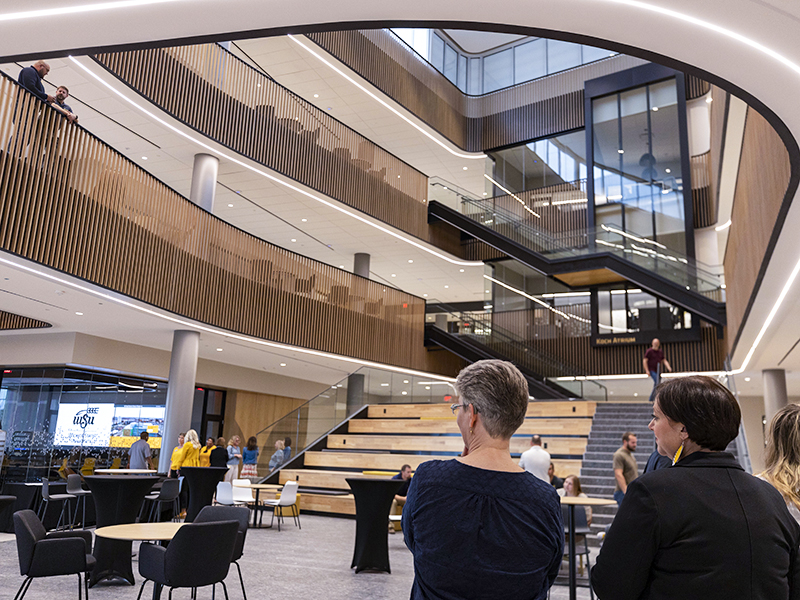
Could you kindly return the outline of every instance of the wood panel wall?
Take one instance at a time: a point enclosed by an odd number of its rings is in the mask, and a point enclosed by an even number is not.
[[[712,192],[711,151],[707,152],[690,158],[691,170],[692,199],[694,227],[699,228],[708,227],[715,224],[717,215],[717,199]]]
[[[385,29],[309,33],[307,37],[462,149],[476,153],[574,129],[584,127],[583,85],[585,81],[644,64],[646,61],[628,56],[616,56],[481,96],[467,96],[432,66],[409,51],[405,44]]]
[[[223,437],[229,440],[234,435],[239,435],[244,445],[249,437],[255,435],[270,425],[296,409],[308,400],[303,399],[237,390],[228,390],[226,397],[225,420]],[[262,449],[263,454],[268,449]],[[269,456],[266,457],[268,463]]]
[[[288,344],[418,369],[424,362],[424,300],[280,248],[248,234],[207,213],[77,125],[72,124],[4,76],[0,80],[0,249],[10,252],[179,315],[231,331]]]
[[[731,219],[732,223],[723,264],[726,276],[727,321],[731,348],[741,326],[751,295],[755,292],[755,288],[788,186],[791,170],[789,155],[781,139],[769,123],[750,107],[747,113],[740,161]]]
[[[339,201],[420,238],[427,238],[427,179],[425,175],[266,76],[216,44],[197,45],[99,54],[93,57],[101,65],[170,115],[202,134],[259,163]]]
[[[49,328],[53,326],[50,323],[0,310],[0,330],[30,329],[41,328]]]

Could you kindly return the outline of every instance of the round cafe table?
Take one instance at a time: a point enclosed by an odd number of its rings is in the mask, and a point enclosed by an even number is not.
[[[225,475],[228,471],[227,467],[182,467],[179,475],[184,476],[189,488],[189,505],[186,513],[185,522],[192,522],[203,507],[211,505],[217,484],[224,479]]]
[[[388,533],[389,513],[394,496],[403,484],[403,480],[387,479],[345,478],[354,495],[356,510],[356,540],[351,568],[356,567],[356,573],[366,570],[391,572],[388,551]]]
[[[602,506],[615,504],[617,501],[600,498],[585,498],[573,496],[563,496],[561,499],[561,504],[569,507],[568,513],[569,517],[568,521],[569,573],[569,596],[570,600],[576,600],[577,596],[577,577],[575,535],[574,527],[575,519],[575,510],[576,506]]]
[[[84,478],[92,494],[95,504],[97,528],[135,522],[145,496],[159,479],[158,477],[135,475],[97,475]],[[109,539],[98,536],[95,541],[93,554],[97,562],[91,574],[90,587],[102,580],[117,577],[126,581],[131,585],[135,584],[131,561],[131,541]]]

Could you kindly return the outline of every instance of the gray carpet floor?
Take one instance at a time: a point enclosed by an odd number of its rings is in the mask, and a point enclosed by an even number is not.
[[[292,598],[297,599],[375,600],[408,598],[414,576],[412,557],[399,533],[388,537],[392,573],[356,573],[349,568],[355,536],[355,520],[302,515],[302,530],[297,529],[289,520],[279,533],[276,529],[249,530],[241,564],[248,596],[251,600]],[[0,535],[0,600],[12,599],[23,579],[19,574],[16,547],[13,536]],[[31,600],[64,600],[77,598],[77,575],[34,580],[26,597]],[[140,586],[99,584],[90,590],[90,598],[100,600],[135,600]],[[243,597],[234,566],[226,580],[231,600],[239,600]],[[560,600],[569,598],[567,587],[557,585],[552,588],[551,599]],[[175,599],[189,599],[189,590],[177,590],[172,594]],[[211,588],[198,591],[198,598],[211,598]],[[578,599],[589,599],[588,589],[578,589]],[[143,598],[151,599],[151,584],[147,585]],[[139,582],[137,562],[134,557],[134,571]],[[222,589],[218,587],[218,599],[223,598]]]

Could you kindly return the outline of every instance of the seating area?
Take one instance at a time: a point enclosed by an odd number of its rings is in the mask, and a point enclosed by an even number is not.
[[[355,515],[355,503],[346,479],[353,477],[383,477],[395,475],[404,464],[410,464],[413,471],[422,462],[435,459],[448,459],[462,453],[463,442],[448,404],[390,404],[369,406],[365,418],[354,418],[347,423],[347,432],[327,435],[323,449],[308,451],[303,455],[303,468],[283,468],[278,475],[280,484],[297,481],[301,493],[300,510],[323,514]],[[525,421],[512,439],[510,452],[516,457],[530,447],[530,435],[541,434],[546,449],[552,456],[556,475],[579,474],[596,405],[593,401],[530,402]],[[263,497],[273,497],[268,491]]]

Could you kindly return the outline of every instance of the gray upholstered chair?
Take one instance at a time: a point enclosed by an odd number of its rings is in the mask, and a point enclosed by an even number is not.
[[[241,570],[238,560],[242,557],[249,521],[249,517],[250,513],[248,508],[240,506],[207,506],[202,509],[195,519],[193,523],[235,520],[238,522],[238,531],[237,540],[234,548],[231,562],[236,565],[240,579],[244,600],[247,598]]]
[[[77,574],[79,581],[78,591],[80,600],[84,588],[88,600],[89,571],[93,569],[96,561],[91,554],[92,534],[88,531],[66,531],[47,534],[45,529],[36,514],[30,510],[23,510],[15,513],[13,517],[20,569],[20,574],[26,577],[15,596],[15,600],[21,600],[27,592],[34,578],[63,575]],[[80,581],[83,573],[83,582]]]
[[[173,588],[191,588],[194,599],[197,588],[222,583],[226,600],[228,596],[224,580],[228,573],[238,534],[238,521],[231,521],[192,523],[185,525],[179,529],[167,547],[156,545],[147,542],[141,543],[139,551],[139,573],[144,578],[137,600],[141,598],[145,586],[148,580],[153,581],[155,585],[170,587],[169,596],[171,600]]]

